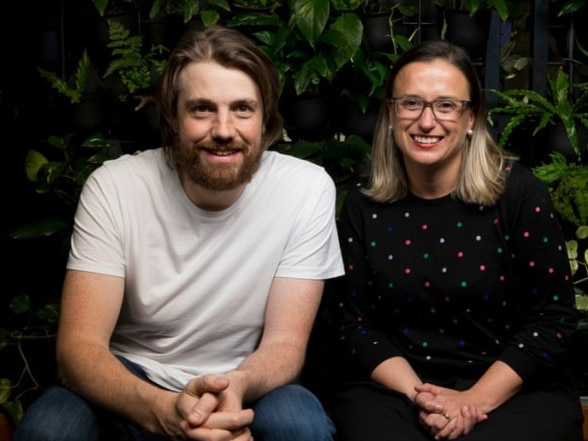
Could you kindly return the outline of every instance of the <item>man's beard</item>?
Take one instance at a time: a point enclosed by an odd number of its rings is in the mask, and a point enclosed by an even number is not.
[[[255,154],[246,146],[235,144],[210,144],[206,143],[194,144],[187,142],[182,144],[178,143],[173,153],[174,161],[184,177],[207,190],[222,191],[232,190],[250,181],[259,166],[263,151],[261,149]],[[202,161],[203,150],[222,150],[227,151],[238,150],[243,157],[243,163],[237,167],[233,164],[211,163]]]

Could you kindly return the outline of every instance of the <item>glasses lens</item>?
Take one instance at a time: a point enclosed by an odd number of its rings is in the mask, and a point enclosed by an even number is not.
[[[394,101],[396,112],[399,117],[409,119],[418,119],[423,112],[425,107],[432,107],[435,117],[439,120],[456,120],[461,116],[463,108],[463,104],[461,101],[453,100],[437,100],[432,102],[428,102],[413,98],[405,98]]]

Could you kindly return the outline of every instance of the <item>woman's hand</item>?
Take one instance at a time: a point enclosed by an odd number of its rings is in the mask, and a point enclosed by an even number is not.
[[[429,384],[414,386],[417,393],[414,400],[415,405],[419,410],[419,421],[437,440],[445,438],[451,440],[455,439],[470,432],[476,424],[487,419],[487,414],[480,412],[477,406],[475,397],[467,391],[462,392]]]

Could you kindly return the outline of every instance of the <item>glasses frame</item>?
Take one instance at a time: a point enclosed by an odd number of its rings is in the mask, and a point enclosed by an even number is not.
[[[421,117],[424,112],[425,108],[430,107],[433,115],[437,121],[456,121],[460,119],[463,114],[465,109],[471,105],[471,100],[447,99],[438,99],[430,101],[424,100],[419,98],[407,97],[398,97],[389,99],[389,101],[394,108],[395,114],[400,118],[413,121],[417,120]],[[459,115],[455,118],[451,119],[443,118],[439,118],[435,112],[434,104],[439,102],[447,102],[458,103],[460,104],[459,111]],[[415,117],[411,117],[401,116],[398,109],[397,103],[407,99],[415,101],[422,102],[423,106],[419,114]]]

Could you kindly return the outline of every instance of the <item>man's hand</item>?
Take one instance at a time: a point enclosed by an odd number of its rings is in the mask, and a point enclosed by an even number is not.
[[[249,427],[253,420],[253,410],[242,408],[242,400],[231,390],[229,378],[210,374],[193,379],[188,383],[179,397],[176,404],[178,412],[186,418],[180,423],[180,427],[186,439],[205,441],[223,441],[227,440],[242,441],[248,441],[252,439]]]

